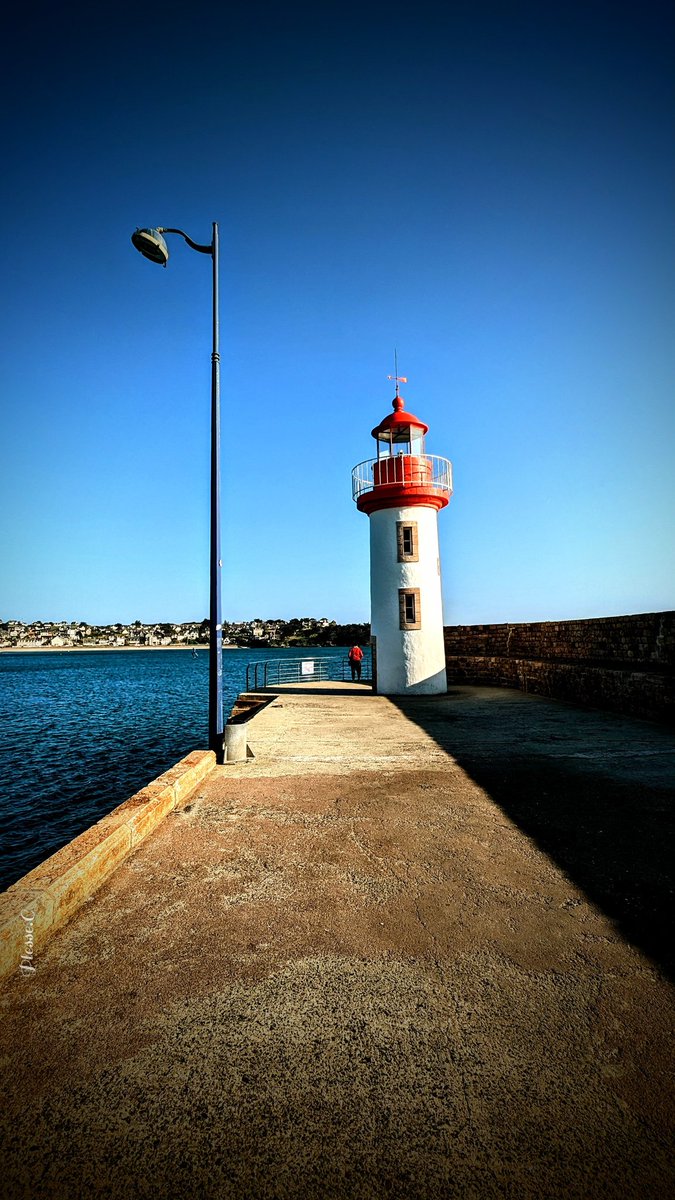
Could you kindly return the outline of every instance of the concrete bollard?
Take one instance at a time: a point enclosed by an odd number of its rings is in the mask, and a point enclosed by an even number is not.
[[[227,724],[224,729],[224,758],[225,762],[241,762],[247,760],[247,731],[245,722],[237,724]]]

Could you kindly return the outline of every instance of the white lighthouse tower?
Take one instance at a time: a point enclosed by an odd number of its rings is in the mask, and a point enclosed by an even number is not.
[[[438,532],[438,511],[448,504],[452,491],[452,468],[449,460],[426,454],[424,440],[429,426],[405,410],[397,381],[392,413],[371,431],[377,445],[377,458],[360,463],[352,470],[353,496],[360,511],[367,513],[370,519],[371,628],[373,647],[373,685],[376,692],[387,695],[442,693],[447,690],[443,628],[442,595]]]

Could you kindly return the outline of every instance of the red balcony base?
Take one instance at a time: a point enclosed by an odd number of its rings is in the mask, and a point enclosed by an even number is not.
[[[449,495],[447,491],[442,491],[422,486],[398,483],[399,484],[382,484],[376,485],[370,490],[361,494],[356,501],[358,510],[369,514],[380,509],[396,507],[423,506],[439,510],[448,505],[449,501]]]

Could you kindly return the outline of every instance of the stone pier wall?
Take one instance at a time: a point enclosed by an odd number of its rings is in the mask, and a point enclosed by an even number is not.
[[[444,631],[448,682],[516,687],[529,692],[654,719],[675,722],[675,612],[665,612],[567,621],[446,627]]]

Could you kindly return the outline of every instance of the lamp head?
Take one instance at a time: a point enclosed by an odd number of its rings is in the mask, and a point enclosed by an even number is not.
[[[151,261],[158,263],[166,267],[169,257],[169,253],[167,245],[159,230],[155,228],[147,228],[141,229],[137,228],[131,239],[134,246],[142,255]]]

